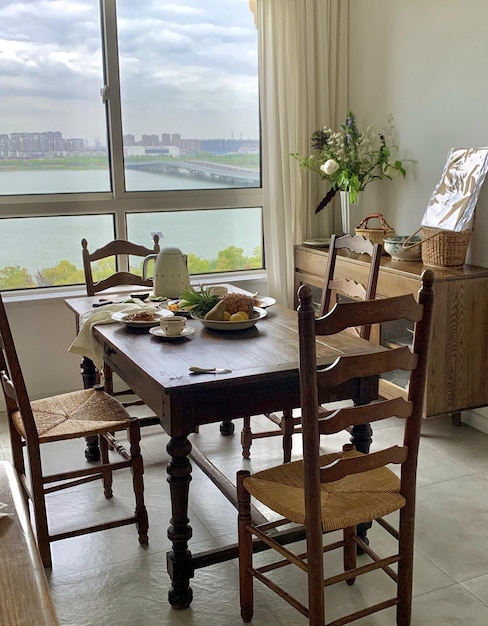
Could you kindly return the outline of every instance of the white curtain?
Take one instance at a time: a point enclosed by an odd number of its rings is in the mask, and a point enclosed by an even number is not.
[[[293,247],[308,237],[318,234],[319,220],[314,214],[315,208],[327,190],[317,175],[302,169],[288,153],[295,152],[307,155],[310,151],[310,138],[313,132],[325,125],[336,127],[338,121],[345,117],[347,106],[347,28],[348,0],[258,0],[258,23],[261,66],[262,164],[264,195],[264,224],[266,259],[270,294],[283,304],[293,306],[294,276]],[[321,228],[329,233],[330,209],[325,209],[320,218]]]

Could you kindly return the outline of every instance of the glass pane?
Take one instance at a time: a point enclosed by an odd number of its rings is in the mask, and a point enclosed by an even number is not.
[[[43,287],[58,285],[85,284],[83,269],[81,239],[86,238],[89,245],[89,251],[93,251],[114,238],[114,222],[113,215],[92,215],[88,216],[63,216],[28,218],[6,218],[0,220],[0,289],[4,290]]]
[[[126,187],[128,191],[145,190],[260,187],[257,39],[257,33],[248,0],[187,0],[183,3],[156,3],[151,0],[118,0],[117,4]]]
[[[144,245],[151,246],[153,232],[160,233],[160,247],[177,246],[187,255],[190,274],[198,274],[263,268],[262,239],[262,217],[260,208],[228,209],[127,214],[128,239]]]
[[[107,149],[105,109],[100,96],[100,89],[103,85],[103,70],[100,37],[99,0],[83,0],[79,2],[48,2],[41,0],[23,2],[8,0],[0,4],[0,115],[3,124],[0,130],[0,195],[110,191]]]

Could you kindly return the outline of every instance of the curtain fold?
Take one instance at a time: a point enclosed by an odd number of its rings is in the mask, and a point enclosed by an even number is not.
[[[347,108],[347,52],[348,0],[257,0],[260,55],[260,81],[262,128],[262,167],[264,198],[264,232],[269,291],[280,303],[292,306],[294,297],[294,275],[293,246],[308,237],[318,234],[319,219],[313,214],[316,206],[325,193],[326,188],[317,175],[300,168],[297,162],[288,155],[292,152],[310,153],[310,135],[324,124],[335,128],[337,120],[344,118]],[[331,214],[320,217],[328,232],[331,224]]]

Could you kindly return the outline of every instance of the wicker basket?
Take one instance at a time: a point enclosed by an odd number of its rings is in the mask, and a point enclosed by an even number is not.
[[[422,227],[423,234],[422,249],[422,264],[439,267],[462,267],[464,264],[472,230],[467,230],[458,232],[425,227]]]
[[[383,245],[384,238],[393,234],[395,230],[391,227],[390,227],[381,213],[374,213],[365,217],[355,229],[355,233],[364,237],[370,240],[372,244],[379,244]],[[381,227],[379,228],[368,228],[368,221],[371,219],[379,219]]]

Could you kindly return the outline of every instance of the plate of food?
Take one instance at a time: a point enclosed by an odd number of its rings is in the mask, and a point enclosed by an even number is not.
[[[159,325],[161,318],[170,316],[174,313],[164,309],[156,310],[140,309],[142,310],[126,311],[119,311],[112,314],[112,319],[115,321],[120,322],[130,327],[135,327],[139,328],[144,327],[150,328],[150,327]]]
[[[254,306],[250,314],[243,312],[240,316],[238,312],[234,313],[227,319],[209,319],[197,312],[191,312],[191,317],[201,322],[204,327],[214,330],[227,331],[234,331],[247,329],[252,327],[260,320],[267,316],[267,310]]]

